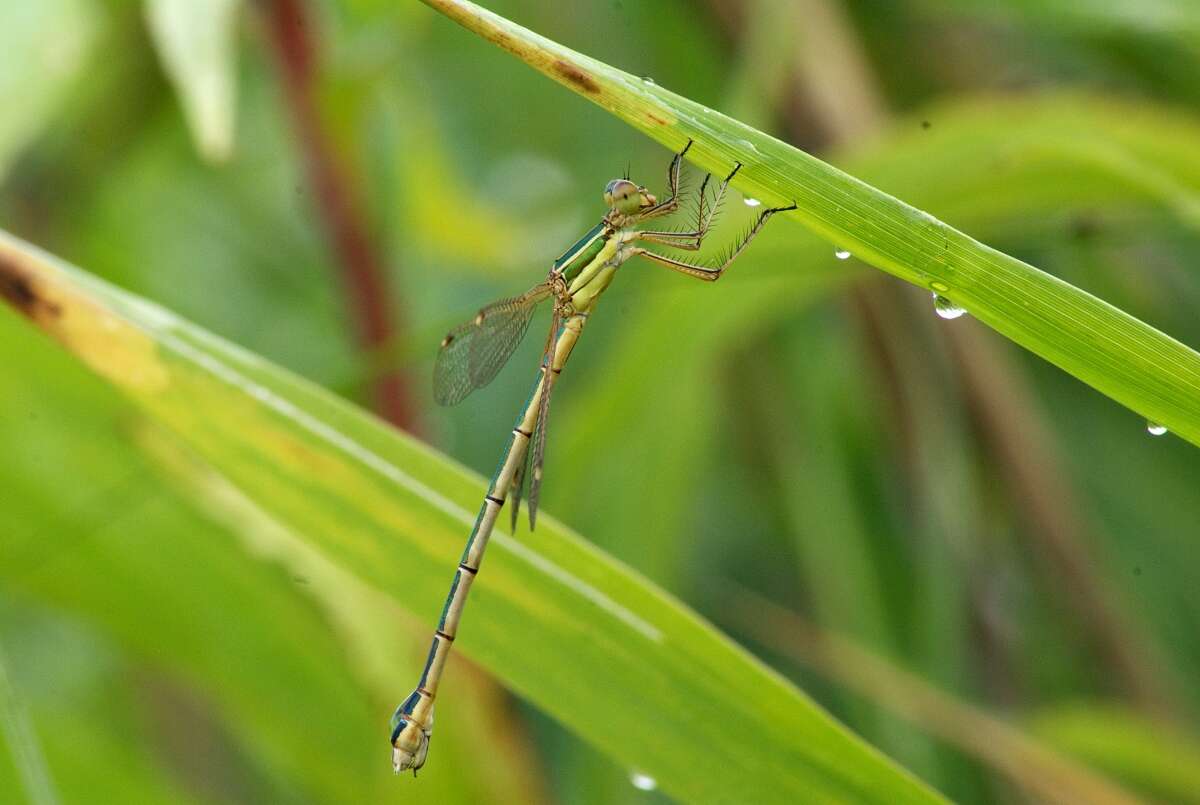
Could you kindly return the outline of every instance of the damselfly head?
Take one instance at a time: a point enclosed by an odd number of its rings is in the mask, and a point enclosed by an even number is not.
[[[634,214],[640,210],[653,206],[657,203],[657,198],[644,187],[638,185],[626,178],[611,180],[607,185],[604,192],[604,200],[607,206],[626,215]]]

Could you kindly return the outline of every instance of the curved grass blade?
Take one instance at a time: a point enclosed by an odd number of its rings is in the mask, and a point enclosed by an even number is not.
[[[205,778],[190,777],[173,758],[192,757],[190,743],[174,744],[168,735],[225,734],[222,769],[241,768],[227,783],[225,801],[321,803],[325,805],[412,805],[414,792],[380,771],[378,706],[394,697],[394,668],[421,662],[428,648],[422,618],[397,606],[387,594],[367,587],[266,513],[101,379],[0,304],[0,358],[8,370],[0,379],[0,442],[13,447],[0,469],[0,491],[8,524],[0,556],[0,625],[15,666],[33,672],[39,688],[21,686],[61,802],[172,803],[204,801]],[[510,706],[480,674],[458,668],[447,686],[457,704],[439,717],[438,763],[421,775],[421,801],[442,803],[548,802],[538,791],[537,760],[505,723]],[[162,701],[164,719],[148,719],[134,701],[162,686],[204,706],[181,719]],[[25,802],[16,773],[0,738],[0,802]],[[90,680],[84,692],[73,686],[67,711],[59,675]],[[513,737],[482,760],[478,748]],[[322,751],[313,752],[311,735],[323,736]],[[53,654],[28,650],[36,645],[53,647]]]
[[[1112,703],[1079,701],[1043,710],[1026,723],[1026,727],[1031,735],[1064,754],[1103,772],[1154,802],[1200,803],[1200,741],[1176,725]]]
[[[56,805],[59,801],[34,725],[9,676],[4,648],[0,643],[0,739],[0,746],[11,753],[21,784],[21,789],[28,801],[34,805]]]
[[[924,679],[893,664],[850,639],[816,627],[798,615],[743,589],[732,593],[731,620],[839,684],[860,694],[973,756],[1009,778],[1036,802],[1059,803],[1089,802],[1098,805],[1136,805],[1138,799],[1114,781],[1064,757],[1009,724],[931,684]]]
[[[236,101],[236,57],[237,25],[242,3],[238,0],[205,0],[201,2],[180,2],[176,0],[150,0],[144,4],[148,32],[153,40],[167,75],[178,93],[182,110],[201,156],[215,163],[226,161],[233,151]]]
[[[842,727],[791,685],[733,644],[697,615],[547,516],[539,530],[518,542],[498,532],[478,591],[488,598],[458,638],[458,647],[514,690],[621,764],[656,778],[664,793],[685,801],[929,803],[943,801],[937,794]],[[113,384],[314,551],[405,609],[426,614],[444,597],[444,568],[457,557],[483,479],[328,393],[145,302],[64,264],[8,235],[0,234],[0,297]],[[381,704],[378,724],[385,725],[389,709]],[[406,680],[412,668],[397,669],[397,680]]]
[[[423,0],[426,4],[510,52],[543,73],[589,99],[673,150],[692,140],[688,158],[717,175],[736,163],[744,164],[734,183],[744,192],[770,204],[796,203],[798,209],[788,214],[834,245],[889,273],[946,298],[992,328],[1126,406],[1193,443],[1200,444],[1200,353],[1103,301],[1024,262],[984,245],[927,213],[917,209],[796,148],[686,98],[548,40],[466,0]]]

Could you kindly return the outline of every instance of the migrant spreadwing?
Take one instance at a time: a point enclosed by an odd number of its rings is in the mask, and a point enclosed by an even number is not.
[[[621,265],[636,255],[701,280],[716,281],[774,214],[796,206],[764,209],[751,227],[720,260],[689,262],[652,251],[639,244],[653,244],[697,252],[721,205],[729,184],[742,166],[738,163],[709,197],[707,175],[697,195],[694,225],[682,231],[643,229],[643,223],[675,213],[680,207],[680,172],[683,158],[692,144],[690,140],[669,164],[669,196],[661,202],[645,188],[625,178],[610,181],[603,192],[609,210],[601,221],[555,261],[546,280],[520,295],[483,307],[473,319],[454,329],[443,338],[434,368],[434,396],[439,405],[452,405],[491,382],[522,340],[535,309],[544,301],[553,302],[552,318],[534,387],[507,441],[499,469],[492,480],[450,587],[418,687],[391,717],[394,771],[417,770],[425,763],[432,731],[435,697],[471,585],[477,573],[496,520],[511,491],[513,497],[512,524],[515,529],[522,492],[528,484],[528,511],[531,530],[535,526],[542,476],[548,414],[552,390],[592,311]]]

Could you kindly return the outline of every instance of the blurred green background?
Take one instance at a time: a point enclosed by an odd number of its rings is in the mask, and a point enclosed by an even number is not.
[[[904,721],[883,686],[855,687],[855,665],[818,650],[809,629],[843,637],[1154,801],[1200,801],[1200,602],[1196,449],[1170,436],[1151,437],[1139,418],[970,320],[939,320],[927,295],[849,259],[791,224],[775,223],[716,287],[631,262],[605,299],[557,392],[542,506],[691,605],[798,684],[862,736],[956,801],[1026,802],[1012,775],[984,760],[928,713]],[[482,473],[490,470],[535,366],[540,337],[531,337],[499,380],[453,410],[433,406],[427,377],[441,334],[484,302],[524,290],[602,211],[600,189],[630,165],[635,179],[661,189],[670,153],[419,4],[397,0],[42,1],[0,7],[0,226],[372,409]],[[161,474],[138,446],[139,413],[6,307],[0,311],[0,502],[1,800],[136,802],[656,802],[623,769],[459,659],[455,731],[417,784],[390,778],[382,735],[388,713],[302,576],[251,550]],[[1200,135],[1200,12],[1183,3],[764,0],[491,0],[486,6],[548,37],[777,134],[996,247],[1063,277],[1191,345],[1199,344],[1200,179],[1194,166]],[[312,735],[272,735],[274,707],[303,711]],[[723,245],[753,213],[733,198],[713,239]],[[397,700],[417,667],[396,670]]]

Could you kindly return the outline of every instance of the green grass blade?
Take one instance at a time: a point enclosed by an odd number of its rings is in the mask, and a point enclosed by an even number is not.
[[[145,11],[148,31],[156,46],[165,71],[177,91],[181,106],[199,152],[212,163],[227,160],[232,153],[236,102],[236,26],[241,8],[241,0],[146,0]]]
[[[1029,733],[1062,753],[1101,771],[1155,802],[1200,803],[1200,743],[1174,725],[1113,705],[1081,701],[1052,708],[1036,716],[1027,726]]]
[[[984,245],[943,222],[779,140],[663,88],[559,45],[465,0],[423,0],[428,4],[674,150],[693,140],[690,160],[721,175],[737,161],[745,165],[733,184],[769,204],[797,203],[799,209],[787,214],[840,248],[849,249],[859,258],[906,281],[948,297],[984,323],[1119,402],[1194,443],[1200,445],[1200,354],[1105,302],[1015,258]]]
[[[456,672],[447,681],[447,695],[460,705],[438,713],[438,764],[422,773],[419,794],[396,784],[386,765],[388,747],[379,740],[379,713],[394,704],[396,667],[420,666],[428,652],[425,617],[408,613],[310,549],[277,522],[264,515],[176,438],[24,321],[0,307],[0,359],[9,370],[0,376],[0,442],[8,448],[0,473],[8,527],[0,557],[0,632],[18,690],[45,749],[45,759],[61,802],[129,802],[170,805],[209,802],[179,761],[195,752],[180,736],[211,735],[207,780],[222,780],[222,801],[345,805],[436,802],[440,805],[547,801],[518,780],[537,761],[517,737],[489,753],[487,763],[474,762],[482,748],[511,733],[501,726],[510,707],[480,693],[481,674]],[[5,752],[0,752],[0,802],[23,802],[24,794]]]
[[[59,800],[43,754],[39,739],[34,728],[9,676],[4,649],[0,644],[0,748],[6,749],[11,755],[27,801],[35,805],[55,805]]]
[[[797,801],[938,802],[938,796],[843,728],[791,686],[677,602],[548,517],[535,534],[518,541],[498,532],[460,643],[462,650],[518,692],[626,766],[651,775],[672,796],[694,801],[793,802]],[[405,610],[434,617],[485,484],[479,477],[331,395],[151,305],[53,259],[11,236],[0,236],[0,296],[169,428],[267,513],[356,580],[383,591]],[[419,668],[396,668],[397,697],[406,693]],[[387,713],[380,712],[381,743]]]

